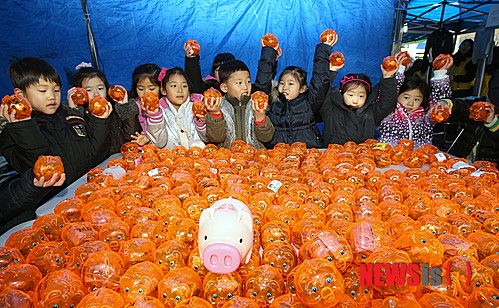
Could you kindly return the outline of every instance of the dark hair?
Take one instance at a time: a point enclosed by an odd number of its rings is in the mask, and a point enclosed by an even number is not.
[[[292,74],[295,79],[299,82],[300,87],[305,86],[307,86],[307,74],[304,70],[299,67],[295,66],[287,66],[282,72],[279,77],[278,81],[280,82],[283,76],[287,74]]]
[[[137,98],[138,96],[136,89],[138,82],[143,79],[148,78],[151,82],[159,87],[162,87],[158,79],[158,75],[161,69],[158,65],[154,64],[143,64],[138,66],[134,70],[132,74],[132,84],[131,88],[129,92],[129,98]]]
[[[161,88],[164,89],[165,89],[166,84],[170,79],[173,75],[179,75],[183,76],[186,80],[188,85],[189,92],[191,92],[192,85],[188,77],[183,69],[179,67],[174,67],[167,70],[165,75],[161,82]]]
[[[215,70],[221,66],[224,63],[228,61],[235,60],[235,56],[230,53],[220,53],[216,55],[213,61],[212,68],[210,74],[211,76],[215,76],[214,75]]]
[[[427,83],[422,79],[419,76],[415,75],[416,76],[407,77],[404,81],[400,88],[399,93],[399,95],[405,92],[417,89],[420,90],[423,96],[423,100],[421,104],[425,111],[429,109],[429,101],[430,89]]]
[[[109,87],[109,83],[105,75],[99,70],[95,68],[91,67],[84,67],[80,69],[73,75],[72,79],[72,83],[74,87],[81,87],[83,82],[83,80],[96,77],[100,79],[104,82],[106,89],[110,88]]]
[[[463,54],[462,55],[459,49],[458,50],[454,55],[452,55],[454,61],[453,65],[455,66],[459,65],[462,61],[467,59],[472,56],[473,52],[474,45],[474,41],[471,39],[466,39],[461,42],[460,47],[463,43],[467,42],[471,44],[471,48],[470,49],[467,53]]]
[[[363,86],[365,89],[367,94],[369,94],[372,88],[372,84],[370,79],[368,75],[364,74],[356,73],[351,73],[346,75],[345,75],[343,79],[340,83],[340,90],[343,95],[346,91],[347,91],[352,88],[355,88],[359,86]]]
[[[47,81],[56,83],[59,86],[61,86],[61,79],[54,67],[44,60],[34,57],[29,57],[17,60],[16,60],[10,65],[8,73],[14,88],[18,88],[24,92],[29,87],[38,83],[42,79]]]
[[[250,72],[248,68],[244,62],[240,60],[232,60],[224,63],[220,66],[219,75],[220,83],[225,83],[233,73],[240,71],[245,71]]]

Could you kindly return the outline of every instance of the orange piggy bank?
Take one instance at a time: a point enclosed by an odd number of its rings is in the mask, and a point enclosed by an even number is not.
[[[244,296],[255,300],[262,307],[267,307],[272,303],[274,299],[284,294],[285,288],[284,279],[278,270],[269,265],[262,265],[257,267],[248,273],[244,289]]]
[[[336,305],[344,294],[344,283],[342,275],[332,263],[323,259],[311,259],[305,261],[298,267],[294,278],[294,282],[296,289],[296,294],[301,301],[308,307],[317,308],[328,307],[332,307]]]
[[[158,284],[158,299],[167,307],[175,307],[180,302],[195,296],[200,296],[201,294],[203,284],[201,279],[195,271],[187,267],[182,267],[180,268],[173,269],[162,278]]]

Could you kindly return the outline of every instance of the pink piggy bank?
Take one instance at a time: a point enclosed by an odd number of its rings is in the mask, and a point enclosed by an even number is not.
[[[241,262],[248,263],[251,258],[253,239],[253,224],[252,215],[249,209],[243,202],[230,197],[227,199],[222,199],[217,201],[210,207],[202,212],[199,222],[198,245],[200,254],[206,269],[212,272],[222,274],[226,274],[236,271]]]

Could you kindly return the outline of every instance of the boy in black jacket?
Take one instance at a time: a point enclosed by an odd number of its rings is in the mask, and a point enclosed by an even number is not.
[[[112,110],[111,103],[107,105],[105,114],[99,117],[91,115],[88,124],[83,118],[69,115],[64,109],[60,108],[61,96],[60,90],[61,84],[60,77],[53,67],[45,61],[37,58],[25,58],[10,64],[9,75],[13,84],[15,93],[24,96],[30,103],[33,111],[30,118],[19,120],[15,119],[15,110],[9,114],[7,105],[0,106],[0,116],[4,117],[8,122],[0,137],[0,152],[11,166],[17,173],[22,173],[32,167],[40,155],[55,155],[60,156],[64,164],[67,178],[66,185],[70,184],[106,158],[109,145],[109,123],[108,116]]]

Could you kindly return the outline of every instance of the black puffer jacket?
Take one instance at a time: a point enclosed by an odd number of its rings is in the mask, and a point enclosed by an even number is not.
[[[110,120],[90,116],[89,123],[80,117],[68,115],[66,110],[59,108],[55,114],[49,115],[33,112],[30,120],[8,123],[0,136],[0,152],[12,167],[20,174],[33,167],[39,155],[56,155],[61,157],[65,168],[67,186],[101,162],[108,156]]]
[[[41,202],[44,197],[54,188],[50,187],[43,188],[34,186],[33,181],[34,176],[32,168],[23,173],[20,177],[7,182],[0,183],[0,198],[2,201],[2,205],[0,208],[0,234],[7,230],[4,226],[10,223],[13,219],[24,211],[28,209],[34,210],[36,205]]]
[[[362,143],[367,139],[374,138],[375,129],[384,118],[396,109],[397,99],[397,86],[395,77],[389,78],[381,78],[380,84],[374,88],[370,95],[367,97],[366,102],[361,108],[355,109],[351,109],[344,104],[342,94],[338,88],[331,89],[324,103],[320,112],[324,121],[323,140],[323,146],[326,147],[331,143],[338,144],[343,144],[348,141],[353,141],[356,143]],[[379,100],[377,98],[379,92]]]
[[[296,98],[292,100],[287,100],[284,95],[275,91],[272,94],[272,80],[274,75],[276,62],[276,50],[269,47],[263,47],[258,66],[258,71],[256,79],[255,86],[271,96],[269,109],[267,113],[275,128],[274,136],[271,142],[264,144],[268,148],[273,148],[277,143],[281,142],[290,144],[294,142],[305,142],[309,148],[316,148],[321,147],[320,137],[320,133],[316,125],[316,118],[320,117],[319,112],[324,100],[330,85],[329,58],[332,47],[321,43],[316,46],[314,57],[314,64],[310,86],[306,92],[302,93]]]

